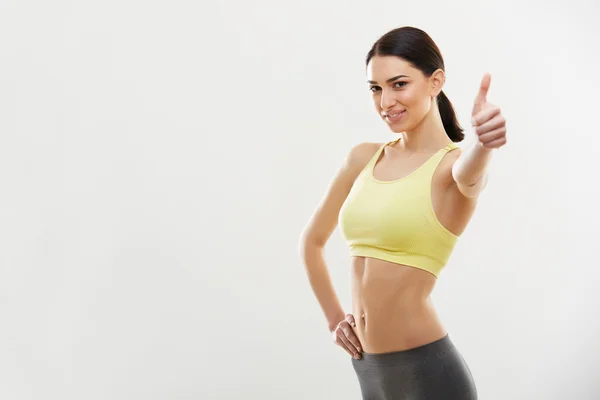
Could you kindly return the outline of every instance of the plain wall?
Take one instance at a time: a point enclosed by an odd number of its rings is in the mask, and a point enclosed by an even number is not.
[[[484,72],[493,75],[488,100],[500,106],[507,120],[508,144],[493,155],[488,185],[473,218],[439,280],[433,299],[444,325],[470,365],[482,400],[596,399],[599,343],[598,195],[598,50],[600,5],[592,1],[413,2],[277,1],[112,1],[94,2],[1,0],[0,11],[0,399],[11,400],[356,399],[361,395],[349,356],[332,342],[326,322],[310,288],[297,249],[299,235],[349,149],[359,142],[395,140],[372,108],[363,61],[372,43],[389,30],[402,25],[416,26],[430,33],[446,60],[446,91],[471,139],[470,111]],[[350,310],[348,250],[337,229],[326,248],[327,263],[342,304]]]

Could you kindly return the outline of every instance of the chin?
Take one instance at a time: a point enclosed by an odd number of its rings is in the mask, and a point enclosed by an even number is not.
[[[404,129],[405,124],[403,123],[390,124],[386,122],[386,123],[391,131],[395,133],[401,133],[406,131],[405,127]]]

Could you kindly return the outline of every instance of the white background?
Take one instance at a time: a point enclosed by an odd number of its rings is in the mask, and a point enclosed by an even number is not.
[[[349,356],[332,343],[325,320],[309,287],[296,247],[300,232],[349,149],[358,142],[395,140],[375,113],[366,82],[364,59],[372,43],[390,29],[408,24],[426,30],[440,47],[446,63],[446,92],[466,129],[481,78],[486,71],[493,75],[488,101],[500,106],[507,119],[509,143],[493,155],[490,182],[473,219],[441,277],[433,297],[442,321],[472,369],[481,399],[599,399],[600,389],[593,381],[600,366],[598,199],[597,158],[600,154],[598,51],[600,6],[595,1],[506,1],[470,2],[224,1],[219,2],[114,0],[100,2],[0,0],[0,399],[12,400],[361,399]],[[350,309],[348,251],[337,229],[327,246],[327,262],[341,301]]]

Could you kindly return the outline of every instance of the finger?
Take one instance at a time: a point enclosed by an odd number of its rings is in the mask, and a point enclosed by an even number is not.
[[[339,336],[337,337],[336,338],[336,344],[342,348],[352,357],[356,356],[352,353],[344,343],[343,339],[341,338],[344,336]]]
[[[344,330],[344,332],[349,341],[355,346],[358,351],[358,352],[362,352],[360,342],[354,331],[355,330],[349,329],[348,330]],[[351,326],[355,328],[356,327],[356,323],[353,315],[351,314],[347,314],[346,316],[346,320]]]
[[[489,107],[484,108],[472,116],[471,122],[472,126],[477,126],[487,121],[497,115],[501,113],[500,107],[496,106],[488,106]]]
[[[350,342],[349,342],[347,338],[350,333],[354,334],[353,333],[352,329],[347,321],[342,321],[338,326],[335,332],[336,338],[336,343],[338,338],[342,341],[342,343],[352,352],[352,356],[356,354],[356,349],[354,345]]]
[[[351,327],[347,321],[342,321],[339,325],[337,330],[336,331],[336,336],[339,336],[345,344],[349,345],[348,347],[353,353],[354,355],[357,351],[355,346],[348,340],[349,335],[354,335],[354,333]]]
[[[345,320],[353,327],[356,327],[356,323],[353,315],[351,314],[346,314]]]
[[[352,344],[359,354],[362,350],[360,341],[356,335],[351,329],[350,331],[346,333],[346,337],[348,341]]]
[[[501,115],[497,115],[492,118],[484,123],[475,127],[475,131],[479,136],[493,130],[505,126],[506,122],[505,118]]]
[[[340,331],[339,333],[343,340],[350,345],[349,349],[355,353],[357,352],[356,346],[349,340],[349,337],[354,336],[354,333],[351,326],[346,322],[344,324],[344,322],[340,324]]]
[[[482,146],[488,148],[498,148],[506,144],[507,143],[507,139],[506,136],[502,136],[502,137],[486,143],[483,143]]]
[[[475,102],[476,105],[480,105],[486,102],[487,100],[487,96],[491,81],[491,76],[489,73],[485,73],[483,77],[480,85],[479,92],[476,97]]]
[[[360,353],[357,351],[355,346],[350,342],[346,336],[343,335],[340,337],[344,345],[349,351],[354,358],[360,358]]]
[[[506,128],[504,127],[500,127],[498,128],[490,131],[486,133],[479,136],[479,141],[483,144],[487,143],[502,137],[506,135]]]

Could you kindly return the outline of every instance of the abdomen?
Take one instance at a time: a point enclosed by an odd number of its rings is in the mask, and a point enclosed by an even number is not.
[[[370,258],[352,257],[352,312],[356,321],[355,331],[363,347],[363,351],[370,353],[379,353],[405,350],[429,343],[442,337],[446,333],[438,317],[431,300],[430,295],[437,279],[429,272],[408,266]]]

